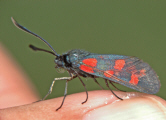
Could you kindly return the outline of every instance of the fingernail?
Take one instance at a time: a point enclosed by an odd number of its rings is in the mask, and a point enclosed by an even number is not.
[[[155,100],[148,98],[142,97],[138,97],[140,98],[134,98],[128,99],[121,101],[116,102],[112,104],[109,104],[99,108],[97,108],[91,111],[87,112],[83,118],[83,120],[130,120],[128,119],[140,120],[140,119],[142,120],[146,119],[151,120],[151,119],[160,120],[165,120],[166,118],[166,108],[159,102]]]

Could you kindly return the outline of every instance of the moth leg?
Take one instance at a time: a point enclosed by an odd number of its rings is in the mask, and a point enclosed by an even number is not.
[[[87,102],[88,98],[88,93],[85,85],[81,78],[77,75],[77,76],[80,80],[85,89],[86,93],[86,100],[83,102],[81,103],[83,104]]]
[[[111,89],[108,84],[108,80],[106,78],[105,81],[106,85],[109,89],[114,95],[116,97],[121,100],[123,100],[123,99],[117,96]]]
[[[113,83],[113,81],[112,83],[109,79],[109,82],[115,89],[119,91],[126,92],[126,91],[121,90],[116,87]]]
[[[58,111],[63,105],[65,99],[67,95],[67,92],[68,80],[66,80],[65,90],[63,99],[61,104],[60,107],[59,107],[55,110]]]
[[[54,78],[54,80],[53,80],[49,90],[47,94],[46,94],[44,98],[37,101],[36,102],[42,101],[46,99],[48,96],[49,95],[51,94],[54,84],[56,80],[67,80],[72,78],[70,77],[63,77],[59,78]],[[34,101],[34,103],[35,103],[35,102]]]
[[[45,100],[48,96],[49,95],[51,94],[55,81],[60,80],[67,80],[72,78],[70,77],[63,77],[59,78],[54,78],[54,80],[53,80],[49,90],[48,92],[43,99],[42,99],[39,101]]]
[[[93,78],[94,80],[99,86],[103,91],[104,89],[98,82],[95,78]]]
[[[78,76],[74,76],[73,74],[70,74],[71,77],[67,77],[70,78],[66,80],[65,90],[64,95],[64,97],[60,106],[61,107],[59,107],[55,110],[57,111],[62,107],[64,102],[67,95],[67,92],[68,82]],[[63,78],[63,80],[64,80],[64,79]]]
[[[37,102],[44,100],[49,96],[47,95],[50,95],[52,91],[55,81],[60,80],[68,80],[69,81],[75,78],[76,77],[78,77],[73,75],[74,74],[70,74],[71,77],[67,77],[55,78],[54,79],[52,82],[52,83],[48,92],[43,99],[36,101]]]

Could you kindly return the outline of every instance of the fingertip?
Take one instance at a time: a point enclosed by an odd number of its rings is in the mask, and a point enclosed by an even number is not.
[[[85,92],[73,94],[67,96],[63,105],[62,108],[57,111],[55,110],[61,105],[63,98],[63,97],[56,98],[35,103],[18,107],[13,108],[9,108],[5,110],[0,114],[4,116],[3,117],[3,118],[15,116],[17,119],[22,118],[19,116],[23,116],[29,119],[35,118],[42,119],[87,119],[85,120],[94,119],[96,120],[101,119],[124,119],[139,119],[148,118],[148,116],[156,117],[157,118],[161,118],[165,117],[163,112],[166,108],[164,106],[161,110],[161,106],[158,105],[159,103],[156,104],[156,101],[151,98],[153,98],[160,102],[163,99],[156,99],[154,95],[151,95],[134,92],[116,92],[114,93],[121,97],[125,100],[119,100],[108,90],[99,90],[97,91],[91,91],[87,93],[89,93],[89,97],[88,101],[84,104],[80,104],[85,100],[86,96]],[[18,115],[21,111],[25,111],[24,112]],[[152,113],[156,113],[155,115]]]
[[[34,90],[35,90],[33,86],[29,81],[27,76],[24,73],[19,66],[13,59],[9,54],[5,48],[0,44],[0,95],[1,93],[0,102],[0,108],[4,108],[9,107],[26,104],[36,100],[38,99],[37,95]]]
[[[165,104],[166,104],[165,100],[162,99],[154,95],[150,95],[142,93],[131,92],[127,92],[125,93],[121,93],[125,96],[122,98],[127,98],[122,101],[118,101],[98,108],[88,112],[84,115],[83,119],[86,120],[93,120],[91,119],[100,120],[107,120],[112,119],[117,120],[121,119],[125,120],[134,119],[146,119],[150,120],[155,118],[156,119],[165,120],[166,116],[166,108]],[[128,96],[130,97],[125,97]]]

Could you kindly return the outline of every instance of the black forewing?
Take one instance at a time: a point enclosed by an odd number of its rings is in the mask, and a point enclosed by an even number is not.
[[[132,57],[120,55],[106,55],[90,54],[82,59],[82,60],[86,59],[93,58],[97,60],[97,65],[94,67],[92,67],[86,64],[81,61],[79,64],[85,65],[93,69],[94,73],[90,73],[85,71],[83,71],[87,73],[95,76],[104,78],[123,85],[136,90],[142,92],[150,94],[154,94],[158,92],[160,87],[160,82],[157,75],[153,69],[146,63],[136,57]],[[116,59],[117,60],[125,60],[125,64],[123,68],[120,70],[114,68]],[[138,82],[139,83],[135,84],[130,83],[131,79],[132,79],[131,77],[133,74],[138,77]],[[114,74],[112,75],[105,71],[110,70],[114,71]],[[109,74],[107,75],[112,77],[106,77],[105,73],[106,74]]]

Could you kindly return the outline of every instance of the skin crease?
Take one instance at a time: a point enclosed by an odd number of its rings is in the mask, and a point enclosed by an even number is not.
[[[145,102],[150,103],[158,108],[159,108],[159,113],[166,117],[166,101],[154,95],[150,95],[142,93],[132,92],[115,92],[117,95],[125,100],[121,101],[116,99],[109,90],[104,90],[92,91],[88,92],[90,97],[86,103],[82,105],[81,103],[85,100],[86,96],[85,92],[73,94],[67,96],[63,106],[59,111],[55,111],[60,105],[62,101],[63,97],[61,97],[34,103],[32,102],[39,100],[39,98],[33,87],[33,85],[29,82],[27,77],[22,71],[19,67],[9,55],[4,48],[0,44],[0,120],[9,120],[13,119],[22,120],[51,120],[55,119],[62,120],[69,120],[74,119],[76,120],[87,119],[87,115],[96,111],[100,110],[100,109],[108,111],[113,109],[113,107],[119,108],[122,111],[126,111],[127,107],[122,106],[130,104],[137,102],[138,103],[141,101]],[[128,113],[126,116],[130,116]]]

